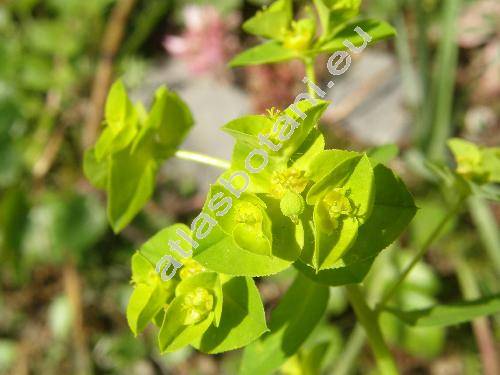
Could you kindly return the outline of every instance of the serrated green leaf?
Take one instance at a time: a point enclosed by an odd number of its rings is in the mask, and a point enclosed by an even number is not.
[[[374,258],[380,251],[392,243],[405,229],[417,211],[413,198],[400,178],[395,175],[390,169],[380,164],[374,168],[375,192],[374,203],[372,213],[366,222],[360,227],[357,240],[352,249],[343,259],[346,265],[370,258]]]
[[[242,27],[244,31],[250,34],[272,39],[280,39],[280,36],[288,29],[293,16],[292,11],[292,0],[277,0],[268,7],[258,12],[244,23]]]
[[[385,310],[396,316],[404,322],[412,326],[423,327],[441,326],[441,327],[459,324],[473,320],[478,317],[495,314],[500,312],[500,295],[495,295],[479,299],[444,305],[436,305],[428,308],[417,310],[403,311],[390,307],[386,307]]]
[[[234,68],[236,67],[252,65],[257,65],[281,62],[291,60],[299,57],[300,56],[298,52],[292,49],[285,48],[279,41],[269,41],[246,50],[237,55],[229,62],[229,66]]]
[[[318,272],[312,267],[307,265],[299,259],[294,263],[294,267],[310,279],[318,283],[331,286],[340,286],[350,284],[358,283],[362,282],[369,270],[373,262],[373,258],[365,261],[357,262],[355,265],[323,270]]]
[[[327,305],[329,294],[328,287],[317,284],[298,274],[295,280],[281,300],[279,305],[272,311],[269,325],[270,331],[257,341],[245,348],[239,375],[258,374],[262,375],[271,374],[291,356],[295,354],[322,318]],[[300,304],[296,303],[300,300]]]
[[[263,305],[258,291],[252,279],[248,277],[233,277],[225,281],[222,286],[223,292],[223,303],[222,314],[219,327],[211,326],[193,345],[198,349],[206,353],[218,353],[239,348],[247,345],[262,335],[267,329]]]
[[[371,214],[364,224],[359,227],[357,238],[351,249],[341,258],[341,264],[337,264],[335,269],[323,270],[315,274],[313,269],[297,261],[295,266],[308,277],[318,282],[333,286],[342,285],[361,282],[368,271],[376,256],[396,239],[405,229],[415,214],[417,209],[414,203],[413,198],[402,181],[388,168],[380,164],[374,168],[375,192],[373,209]]]
[[[347,24],[340,29],[333,33],[331,37],[327,38],[318,46],[314,49],[313,53],[333,52],[346,50],[347,48],[344,44],[345,39],[349,41],[355,46],[361,46],[364,42],[363,38],[354,29],[358,26],[371,37],[369,44],[371,45],[379,41],[396,35],[395,29],[386,22],[374,20],[362,20],[356,21]]]

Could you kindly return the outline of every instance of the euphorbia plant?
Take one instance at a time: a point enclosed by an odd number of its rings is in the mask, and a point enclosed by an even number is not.
[[[318,123],[329,103],[315,98],[318,88],[314,72],[314,60],[321,53],[348,49],[356,51],[369,40],[375,41],[393,34],[393,29],[385,23],[377,21],[352,21],[358,14],[360,1],[314,1],[316,15],[309,6],[300,13],[305,17],[294,21],[291,1],[279,0],[243,24],[246,31],[271,40],[238,55],[232,62],[232,66],[276,62],[296,58],[303,60],[307,69],[310,95],[301,94],[298,101],[281,112],[272,108],[267,114],[243,116],[224,125],[222,129],[234,137],[236,142],[230,162],[177,149],[193,122],[188,106],[175,94],[164,88],[158,89],[150,113],[140,104],[132,105],[120,81],[111,89],[106,108],[106,127],[96,145],[85,154],[85,171],[91,182],[108,193],[108,215],[115,232],[123,229],[151,197],[156,173],[161,162],[174,155],[226,169],[211,187],[202,210],[189,226],[176,224],[161,231],[140,247],[132,258],[132,281],[134,290],[127,309],[128,322],[134,334],[139,334],[150,323],[159,327],[158,342],[161,352],[170,352],[189,345],[209,354],[246,347],[240,373],[272,373],[297,351],[324,314],[329,296],[329,287],[344,286],[355,313],[366,332],[381,372],[385,374],[398,373],[379,326],[378,315],[393,294],[390,290],[375,311],[369,307],[358,284],[362,282],[378,254],[401,235],[417,211],[414,202],[404,183],[386,165],[386,149],[375,149],[367,153],[326,148]],[[276,274],[290,267],[297,268],[297,277],[266,324],[262,301],[252,278]],[[498,310],[498,299],[492,298],[486,304],[447,306],[455,311],[466,307],[465,319]],[[459,162],[458,172],[465,176],[474,176],[476,159]],[[479,179],[495,176],[488,156],[482,165]],[[397,287],[424,253],[424,248],[397,281],[393,289]],[[434,320],[449,324],[445,314],[438,309]],[[406,313],[392,309],[393,313],[405,322]],[[412,318],[431,312],[412,311]]]

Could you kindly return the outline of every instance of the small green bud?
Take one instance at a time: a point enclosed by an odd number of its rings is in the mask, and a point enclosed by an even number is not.
[[[214,304],[214,300],[212,294],[208,290],[204,288],[198,287],[194,291],[190,292],[184,296],[183,309],[185,314],[183,324],[186,325],[192,325],[197,323],[203,320],[213,308]]]
[[[296,224],[298,224],[298,218],[303,212],[305,207],[305,203],[302,195],[290,190],[287,190],[284,195],[280,202],[280,208],[283,214],[288,217]]]
[[[343,189],[335,188],[328,192],[323,199],[323,202],[326,207],[331,218],[335,219],[343,215],[349,215],[353,212],[353,208],[351,203],[349,199],[346,195],[342,190]]]
[[[315,21],[312,19],[303,19],[298,21],[293,21],[291,25],[291,29],[285,34],[284,41],[284,45],[286,48],[298,50],[305,50],[310,46],[311,42],[315,35],[316,30],[315,27]]]
[[[240,202],[235,206],[236,212],[235,219],[236,223],[241,223],[260,228],[263,220],[263,215],[260,208],[252,203],[248,202]]]
[[[284,194],[289,190],[299,194],[305,189],[309,181],[304,175],[304,171],[297,169],[292,167],[285,170],[278,171],[274,171],[271,178],[272,192],[273,196],[279,199],[283,198]]]
[[[320,226],[323,231],[329,233],[337,229],[344,217],[354,215],[354,210],[353,205],[344,190],[340,188],[335,188],[326,193],[319,204],[319,210],[318,212],[320,220]]]

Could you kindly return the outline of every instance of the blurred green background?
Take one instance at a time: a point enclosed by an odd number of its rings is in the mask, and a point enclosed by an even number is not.
[[[121,76],[135,98],[149,100],[155,88],[166,83],[192,106],[197,123],[186,147],[229,158],[230,144],[217,130],[225,122],[244,113],[288,105],[302,87],[303,68],[293,63],[229,70],[225,64],[235,54],[256,41],[240,31],[241,22],[254,13],[266,0],[171,1],[167,0],[3,0],[0,5],[0,374],[236,374],[241,351],[211,357],[188,350],[166,355],[158,354],[151,331],[136,339],[128,329],[124,313],[130,291],[130,257],[135,248],[160,229],[175,221],[189,222],[202,206],[205,192],[218,171],[192,170],[182,163],[169,165],[161,172],[154,199],[122,234],[114,236],[105,219],[105,197],[90,187],[81,170],[83,151],[96,139],[101,121],[103,104],[110,84]],[[444,141],[454,135],[488,146],[500,145],[500,3],[495,0],[365,0],[363,14],[384,19],[396,26],[398,37],[366,51],[328,95],[333,103],[322,124],[331,146],[358,149],[395,142],[402,151],[392,166],[402,175],[416,197],[420,210],[407,234],[380,257],[368,277],[378,280],[368,294],[374,300],[446,211],[447,196],[424,168],[423,159],[449,161]],[[416,268],[398,295],[402,308],[424,307],[431,303],[500,292],[500,248],[498,226],[500,207],[477,200],[448,227],[423,264]],[[446,329],[408,329],[389,316],[382,316],[382,325],[404,374],[479,374],[485,351],[477,342],[485,338],[498,351],[500,316]],[[340,288],[333,289],[326,321],[317,328],[303,349],[280,370],[285,374],[344,373],[368,373],[374,364]],[[274,306],[292,278],[288,272],[257,282],[267,308]],[[326,79],[325,69],[318,66],[320,78]]]

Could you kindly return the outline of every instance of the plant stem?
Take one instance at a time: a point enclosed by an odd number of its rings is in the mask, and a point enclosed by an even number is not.
[[[351,373],[352,369],[355,365],[360,352],[364,346],[366,335],[361,325],[357,323],[354,328],[342,352],[332,373],[336,375],[347,375]]]
[[[472,322],[473,329],[483,366],[484,375],[494,375],[500,373],[500,367],[497,356],[494,339],[492,335],[488,318],[484,316],[474,319]],[[453,256],[457,278],[459,282],[460,288],[465,299],[476,299],[481,297],[481,293],[474,273],[468,264],[466,259],[463,259],[462,255],[460,254]]]
[[[94,77],[95,77],[92,85],[90,103],[83,132],[83,145],[85,149],[91,146],[95,141],[102,118],[107,93],[112,81],[115,57],[118,53],[126,30],[127,22],[138,0],[121,0],[117,2],[112,11],[105,29],[100,50],[100,59]]]
[[[316,80],[315,66],[314,62],[314,58],[306,58],[303,60],[305,65],[306,75],[309,81],[315,84],[317,83]],[[312,98],[316,98],[316,94],[314,90],[312,89],[311,85],[307,85],[308,87],[308,92],[311,96]]]
[[[428,151],[428,155],[431,160],[443,160],[445,156],[445,146],[447,138],[452,134],[452,126],[453,98],[456,74],[458,50],[457,35],[458,30],[457,21],[461,5],[461,0],[445,0],[443,2],[441,19],[442,33],[437,53],[437,67],[434,91],[435,109]]]
[[[183,150],[178,150],[175,154],[176,157],[180,159],[193,161],[201,164],[208,165],[222,169],[226,170],[230,168],[230,164],[228,161],[213,157],[203,154],[195,152]]]
[[[417,37],[416,43],[418,68],[420,75],[420,102],[417,108],[416,119],[418,126],[415,126],[414,136],[421,150],[427,147],[427,143],[431,130],[430,124],[433,113],[433,105],[432,94],[430,88],[431,81],[430,76],[431,70],[430,65],[429,42],[427,33],[429,28],[428,23],[429,23],[428,16],[425,9],[425,4],[418,0],[412,1],[414,13],[416,15]]]
[[[497,274],[500,275],[500,236],[497,224],[494,216],[487,202],[483,199],[479,197],[472,197],[468,199],[468,207],[474,224],[477,228],[481,241],[491,260],[495,268]]]
[[[353,369],[357,363],[357,359],[364,346],[366,339],[366,335],[361,325],[357,323],[350,335],[342,352],[339,357],[342,360],[337,360],[332,373],[336,375],[347,375],[353,373]],[[381,253],[372,267],[370,276],[368,276],[370,280],[379,280],[391,261],[395,248],[395,246],[390,245],[388,249]],[[365,288],[365,292],[367,303],[370,307],[375,304],[373,303],[379,300],[384,287],[384,283],[374,282],[368,282]]]
[[[405,269],[399,276],[395,283],[390,287],[388,291],[377,305],[376,311],[380,311],[386,304],[394,295],[398,288],[403,282],[410,272],[429,250],[430,246],[438,237],[445,226],[456,214],[462,207],[462,204],[465,198],[466,197],[462,197],[458,202],[443,218],[438,224],[428,237],[412,260]]]
[[[367,334],[368,340],[374,353],[378,368],[381,374],[388,375],[397,374],[399,373],[392,355],[383,338],[378,322],[377,314],[369,307],[365,301],[363,294],[358,285],[354,284],[346,286],[347,296],[353,308],[357,318]]]
[[[73,333],[75,353],[74,355],[75,365],[75,373],[79,375],[91,374],[91,366],[90,355],[88,351],[88,340],[85,328],[84,306],[82,294],[83,290],[82,280],[74,261],[70,259],[63,268],[63,272],[64,288],[66,293],[72,310],[73,323]]]

